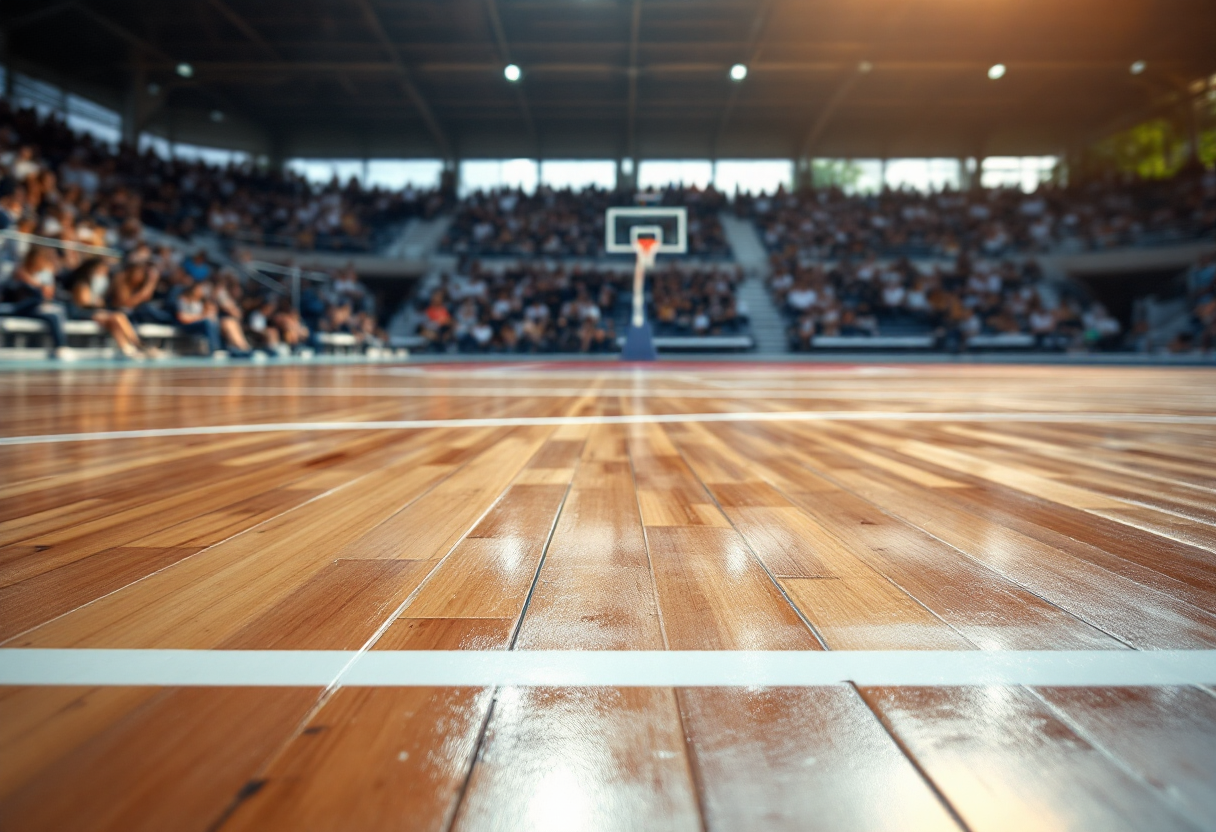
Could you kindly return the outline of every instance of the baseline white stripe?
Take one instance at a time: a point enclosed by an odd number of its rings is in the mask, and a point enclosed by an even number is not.
[[[1216,415],[1192,415],[1120,413],[966,412],[804,411],[779,412],[748,412],[595,416],[476,418],[422,420],[307,422],[201,426],[61,434],[0,437],[0,446],[125,439],[278,432],[435,429],[456,428],[717,422],[850,421],[977,422],[1082,423],[1124,423],[1216,425]]]
[[[1077,686],[1144,686],[1216,684],[1216,650],[1110,651],[770,651],[369,651],[297,651],[2,649],[0,653],[0,685],[208,686],[619,686],[690,687],[719,686],[813,686],[852,682],[863,685],[929,686],[998,685]]]

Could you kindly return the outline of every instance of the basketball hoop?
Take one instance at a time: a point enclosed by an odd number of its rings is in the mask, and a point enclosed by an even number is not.
[[[634,254],[636,259],[633,277],[630,325],[622,345],[622,359],[628,361],[654,360],[657,356],[651,326],[646,322],[645,307],[645,278],[647,270],[653,268],[658,254],[683,254],[687,252],[687,209],[683,207],[636,207],[614,206],[607,209],[605,220],[605,252],[609,254]]]
[[[653,267],[658,252],[659,244],[659,239],[652,237],[638,237],[634,242],[634,247],[639,261],[643,268],[648,268]]]

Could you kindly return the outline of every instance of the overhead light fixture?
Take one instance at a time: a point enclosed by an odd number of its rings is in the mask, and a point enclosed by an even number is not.
[[[503,71],[504,77],[510,82],[518,82],[522,76],[522,72],[519,66],[512,64],[508,64]]]
[[[223,121],[225,117],[223,112],[219,110],[212,110],[210,113],[210,118],[212,122],[219,123]]]
[[[176,72],[180,77],[187,78],[191,78],[194,73],[194,69],[192,65],[183,61],[176,66]]]
[[[989,68],[987,73],[988,79],[997,80],[1003,77],[1006,73],[1006,65],[998,63]]]
[[[746,65],[738,63],[731,67],[730,72],[730,78],[735,81],[742,81],[748,76],[748,69]]]
[[[1134,75],[1142,74],[1145,70],[1147,65],[1144,60],[1135,60],[1130,66],[1130,73]]]
[[[862,60],[858,65],[858,72],[863,74],[867,74],[872,71],[873,65],[870,61],[866,60]]]

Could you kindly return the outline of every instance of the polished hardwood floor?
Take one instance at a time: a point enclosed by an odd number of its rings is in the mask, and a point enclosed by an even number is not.
[[[0,667],[39,648],[108,657],[117,680],[102,684],[26,683],[0,687],[0,828],[7,830],[1032,830],[1216,830],[1216,690],[1197,676],[1195,683],[899,684],[644,684],[499,684],[344,683],[343,669],[310,684],[271,678],[293,658],[445,651],[553,653],[556,668],[626,651],[671,651],[672,661],[710,650],[745,674],[753,651],[786,651],[790,663],[819,651],[859,651],[860,661],[945,663],[949,651],[1131,652],[1216,650],[1216,370],[1156,368],[662,364],[642,370],[605,364],[417,365],[137,367],[0,372]],[[239,650],[266,662],[251,683],[151,683],[122,663],[159,656],[183,673]]]

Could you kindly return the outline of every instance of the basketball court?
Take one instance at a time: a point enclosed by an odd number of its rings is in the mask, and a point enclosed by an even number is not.
[[[1181,1],[962,3],[943,0],[443,0],[10,1],[0,30],[0,832],[1216,832],[1216,51],[1216,7]]]
[[[1212,829],[1216,662],[1213,372],[1209,369],[704,363],[412,365],[170,368],[8,373],[0,447],[3,517],[0,680],[0,816],[11,829]]]

